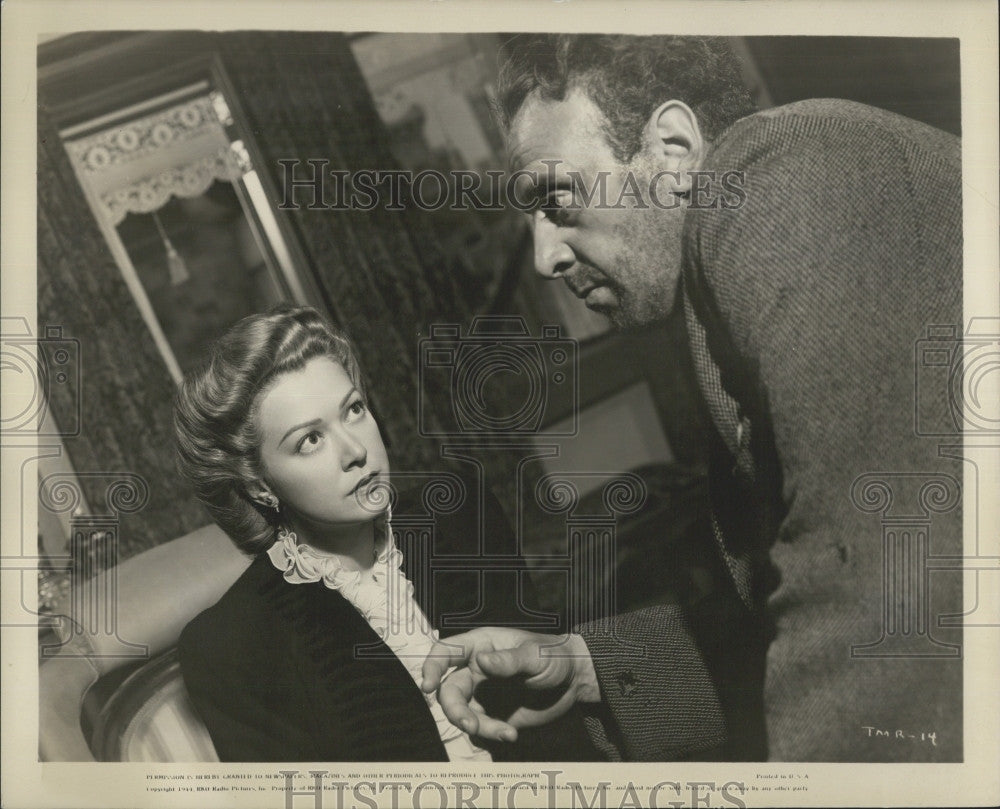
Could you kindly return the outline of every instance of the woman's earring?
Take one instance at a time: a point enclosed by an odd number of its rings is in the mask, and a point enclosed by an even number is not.
[[[280,510],[281,508],[280,503],[274,495],[267,495],[262,498],[261,504],[268,508],[269,508],[280,514]]]

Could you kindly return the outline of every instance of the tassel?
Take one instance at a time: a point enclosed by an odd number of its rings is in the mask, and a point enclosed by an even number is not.
[[[183,283],[189,279],[189,274],[183,259],[173,246],[167,241],[167,260],[171,285],[176,286]]]
[[[167,235],[156,213],[153,211],[152,215],[164,245],[165,250],[170,281],[174,287],[188,281],[190,276],[183,258],[177,251]]]

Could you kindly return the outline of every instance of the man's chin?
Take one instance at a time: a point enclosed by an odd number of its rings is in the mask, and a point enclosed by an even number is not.
[[[618,309],[600,312],[608,321],[613,331],[618,332],[624,331],[630,329],[632,325],[629,319],[619,310]]]
[[[666,320],[667,315],[660,312],[647,311],[637,312],[626,307],[616,306],[598,307],[589,307],[594,311],[603,316],[608,320],[614,331],[619,332],[644,329]]]
[[[604,286],[591,293],[583,302],[587,309],[606,318],[615,332],[646,328],[667,319],[668,313],[657,307],[646,305],[636,305],[636,301],[619,293],[612,293],[611,288]]]

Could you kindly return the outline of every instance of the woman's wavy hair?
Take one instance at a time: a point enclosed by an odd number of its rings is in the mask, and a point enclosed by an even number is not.
[[[346,336],[334,329],[315,309],[279,304],[266,313],[248,316],[236,323],[215,343],[203,364],[184,379],[175,398],[174,429],[178,468],[217,523],[243,552],[255,555],[273,543],[279,520],[278,512],[260,505],[251,499],[247,486],[262,475],[257,414],[262,393],[281,374],[302,369],[309,359],[324,356],[339,362],[363,396],[365,390],[356,351]]]
[[[606,35],[519,35],[512,38],[501,47],[495,110],[501,126],[506,132],[528,96],[537,90],[544,100],[564,100],[571,90],[581,88],[605,115],[604,132],[617,160],[628,163],[642,148],[643,130],[651,114],[662,102],[673,99],[685,102],[694,111],[705,139],[711,142],[733,122],[755,111],[754,101],[742,75],[740,63],[726,39],[716,37]]]

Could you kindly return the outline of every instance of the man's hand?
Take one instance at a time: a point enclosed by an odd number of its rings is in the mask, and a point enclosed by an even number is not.
[[[579,635],[548,635],[507,628],[485,627],[447,638],[434,644],[423,665],[421,688],[428,693],[438,691],[438,700],[450,721],[467,732],[484,738],[512,741],[517,739],[517,728],[546,724],[566,712],[576,701],[597,702],[601,698],[593,665],[586,644]],[[494,679],[514,679],[536,694],[525,694],[524,704],[515,708],[505,720],[489,716],[473,696],[481,683]],[[545,697],[544,704],[535,705],[533,697]],[[459,667],[449,675],[445,673],[453,666]]]

